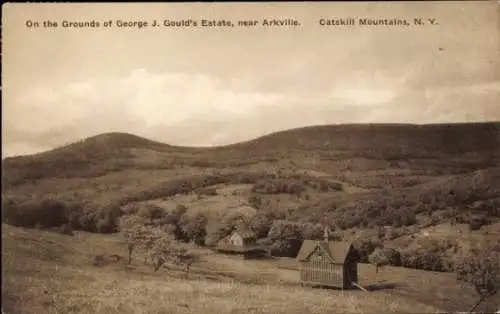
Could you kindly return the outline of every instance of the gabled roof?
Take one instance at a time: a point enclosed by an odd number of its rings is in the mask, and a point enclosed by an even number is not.
[[[256,234],[252,231],[246,228],[238,228],[234,230],[231,233],[231,235],[235,233],[236,233],[241,236],[243,240],[255,240],[256,238]]]
[[[310,256],[314,251],[318,247],[328,254],[333,263],[338,264],[344,264],[347,257],[353,248],[352,244],[350,242],[340,241],[331,241],[327,242],[323,241],[305,240],[297,256],[297,260],[302,261],[307,261]]]

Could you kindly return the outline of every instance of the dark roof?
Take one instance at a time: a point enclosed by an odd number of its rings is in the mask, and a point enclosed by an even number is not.
[[[266,251],[268,248],[268,246],[262,245],[250,245],[238,246],[222,244],[218,244],[215,249],[219,251],[230,252],[234,252],[241,253],[255,251]]]
[[[333,263],[338,264],[343,264],[346,258],[350,252],[353,248],[351,242],[339,241],[328,241],[330,242],[311,240],[305,240],[297,256],[297,260],[302,261],[307,261],[312,252],[319,246],[322,250],[326,252],[331,259]]]

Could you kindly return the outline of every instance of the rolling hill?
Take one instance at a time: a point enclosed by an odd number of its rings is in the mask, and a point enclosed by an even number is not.
[[[43,229],[63,227],[87,232],[108,234],[118,232],[121,217],[136,216],[146,224],[173,227],[183,240],[193,240],[200,234],[204,235],[204,244],[210,246],[234,224],[248,223],[279,249],[276,253],[293,257],[296,247],[286,242],[289,237],[307,238],[321,236],[323,229],[319,225],[328,225],[339,237],[354,241],[374,241],[385,247],[396,248],[401,255],[404,267],[444,271],[444,265],[453,260],[455,253],[471,245],[472,241],[489,239],[498,242],[500,221],[500,123],[442,125],[342,125],[316,126],[273,133],[247,142],[212,148],[180,147],[157,142],[126,133],[112,133],[102,134],[39,154],[2,159],[3,222],[13,226]],[[276,298],[310,292],[286,290],[277,291]],[[129,289],[151,289],[150,284],[135,276],[137,285]],[[116,235],[96,235],[94,246]],[[110,306],[94,299],[88,309]],[[213,284],[202,282],[211,293],[219,293]],[[121,274],[109,279],[125,285]],[[272,228],[279,221],[287,223],[280,230]],[[366,249],[361,246],[366,257],[376,248]],[[416,255],[433,262],[429,264],[414,258]],[[11,229],[18,239],[22,229]],[[31,233],[40,230],[26,229],[31,242]],[[171,290],[169,284],[162,286],[161,291]],[[257,295],[251,304],[262,303]],[[134,305],[128,303],[121,305],[125,310]],[[92,271],[84,275],[88,279],[94,275]],[[63,285],[62,281],[55,280],[55,285]],[[225,298],[217,307],[225,306]],[[194,283],[185,283],[188,290]],[[43,267],[55,267],[51,262]],[[58,241],[68,239],[56,236]],[[245,289],[258,289],[246,285]],[[37,307],[44,305],[29,303]]]
[[[478,201],[498,201],[500,153],[500,123],[476,123],[472,124],[426,125],[334,125],[309,127],[274,133],[246,142],[221,147],[207,148],[179,147],[148,140],[128,133],[110,133],[98,135],[72,144],[35,155],[6,158],[2,161],[3,198],[17,203],[49,196],[66,201],[76,201],[88,204],[124,204],[175,196],[213,185],[258,184],[260,188],[242,194],[246,202],[252,194],[257,194],[261,204],[286,213],[292,219],[318,220],[330,215],[334,222],[352,208],[357,208],[358,216],[365,216],[369,210],[373,219],[383,216],[384,208],[390,207],[394,210],[403,210],[425,203],[419,208],[413,208],[415,213],[443,210],[451,206],[464,208]],[[278,183],[282,185],[296,185],[295,191],[275,190]],[[370,202],[384,205],[374,213]],[[357,226],[360,222],[356,219],[347,223],[348,227]]]
[[[110,171],[116,171],[131,168],[156,168],[160,169],[184,165],[205,168],[218,168],[247,166],[261,162],[283,164],[282,159],[299,164],[306,164],[313,159],[317,160],[316,168],[330,173],[335,170],[355,169],[370,170],[384,170],[388,167],[399,169],[416,169],[441,168],[440,172],[454,172],[475,170],[497,165],[500,157],[499,149],[500,123],[480,123],[474,124],[439,125],[343,125],[310,127],[274,133],[248,142],[213,148],[196,148],[172,146],[124,133],[111,133],[99,135],[72,144],[35,155],[6,158],[2,162],[3,169],[7,171],[5,184],[19,184],[23,181],[51,177],[88,177],[102,175]]]

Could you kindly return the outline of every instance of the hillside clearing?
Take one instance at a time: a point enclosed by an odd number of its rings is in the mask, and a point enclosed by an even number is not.
[[[97,252],[113,248],[117,250],[116,240],[100,241],[114,236],[87,236],[83,233],[79,236],[71,237],[38,230],[29,230],[3,225],[2,230],[4,268],[4,288],[2,294],[2,303],[6,313],[189,313],[331,313],[333,308],[337,311],[353,313],[374,312],[437,313],[440,309],[417,302],[381,293],[368,294],[358,291],[345,292],[304,288],[299,286],[271,284],[246,284],[234,280],[225,282],[202,279],[192,279],[186,280],[171,276],[168,268],[155,274],[140,266],[135,270],[126,271],[121,267],[110,267],[100,268],[91,266],[91,261]]]

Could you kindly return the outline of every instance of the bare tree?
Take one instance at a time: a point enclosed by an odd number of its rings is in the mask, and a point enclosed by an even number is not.
[[[187,279],[189,275],[191,265],[201,260],[200,255],[189,251],[185,248],[182,248],[182,247],[172,251],[172,257],[174,264],[183,266]]]

